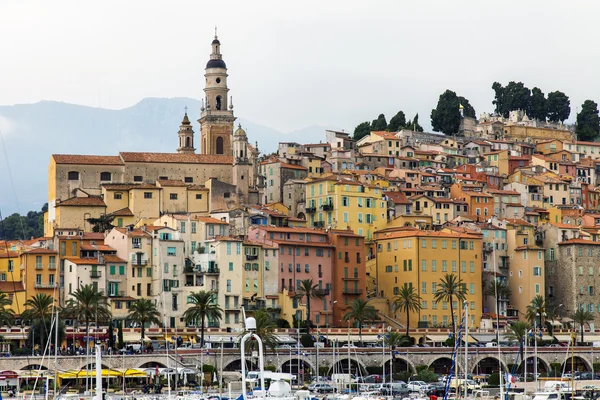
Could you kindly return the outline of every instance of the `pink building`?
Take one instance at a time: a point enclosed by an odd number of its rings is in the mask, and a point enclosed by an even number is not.
[[[316,325],[333,325],[335,321],[331,321],[332,309],[332,278],[333,264],[335,251],[325,231],[307,228],[289,227],[270,227],[257,225],[249,227],[248,234],[248,239],[279,247],[279,292],[287,291],[290,297],[294,297],[296,289],[302,280],[311,279],[318,285],[323,299],[311,299],[311,311],[310,320]],[[306,305],[306,298],[301,298],[301,302]],[[302,320],[307,320],[307,315],[301,315]]]

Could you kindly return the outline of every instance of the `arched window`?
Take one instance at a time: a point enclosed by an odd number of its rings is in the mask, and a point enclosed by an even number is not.
[[[190,148],[191,146],[192,148],[191,143],[191,139],[192,138],[188,137],[186,139],[186,147]]]
[[[216,154],[224,154],[224,149],[223,138],[221,137],[217,137],[216,142]]]
[[[100,181],[111,181],[111,175],[113,175],[109,172],[101,172],[100,175]]]
[[[217,96],[216,99],[216,110],[221,110],[221,106],[222,100],[221,96]]]
[[[243,150],[240,150],[240,156],[238,157],[243,158]]]
[[[69,171],[68,174],[68,179],[69,181],[74,180],[79,180],[79,172],[75,171]]]

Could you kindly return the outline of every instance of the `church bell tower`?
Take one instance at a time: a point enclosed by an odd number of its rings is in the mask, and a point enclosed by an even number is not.
[[[194,132],[188,117],[187,112],[187,106],[186,111],[182,121],[180,127],[178,134],[179,142],[179,146],[177,150],[178,153],[195,153],[194,142]]]
[[[221,45],[215,31],[215,36],[212,42],[212,52],[205,69],[205,86],[204,90],[205,94],[202,104],[199,122],[201,131],[201,154],[214,155],[223,155],[232,156],[232,144],[233,130],[235,118],[233,114],[233,106],[230,99],[228,102],[227,72],[227,68],[225,63],[222,58],[220,47]]]

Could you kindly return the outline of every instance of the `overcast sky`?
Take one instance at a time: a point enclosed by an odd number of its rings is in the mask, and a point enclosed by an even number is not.
[[[230,76],[229,83],[237,115],[285,132],[316,124],[351,129],[361,121],[374,119],[382,111],[389,119],[400,108],[409,116],[419,112],[423,126],[430,127],[429,116],[441,92],[448,88],[469,99],[478,113],[492,110],[492,82],[523,81],[530,89],[537,85],[546,93],[559,89],[571,97],[572,117],[585,99],[600,100],[600,65],[597,17],[600,13],[600,1],[490,1],[484,0],[442,1],[352,1],[258,1],[52,0],[0,0],[0,105],[53,100],[117,109],[131,106],[145,97],[202,97],[203,74],[216,24]],[[193,116],[200,110],[189,110]]]

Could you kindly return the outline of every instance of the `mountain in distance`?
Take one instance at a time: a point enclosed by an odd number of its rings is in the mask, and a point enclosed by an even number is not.
[[[4,147],[0,161],[0,208],[3,218],[14,212],[25,214],[31,210],[39,211],[47,199],[47,169],[51,154],[83,154],[116,155],[121,151],[156,152],[176,152],[177,134],[186,105],[194,127],[196,144],[200,142],[196,116],[200,114],[200,100],[187,98],[147,98],[132,106],[119,110],[111,110],[51,101],[0,107],[0,126]],[[278,141],[295,141],[301,143],[318,143],[325,140],[325,127],[313,125],[287,134],[239,117],[236,122],[242,124],[252,145],[257,141],[262,154],[276,153]],[[4,151],[7,155],[8,164],[4,158]]]

